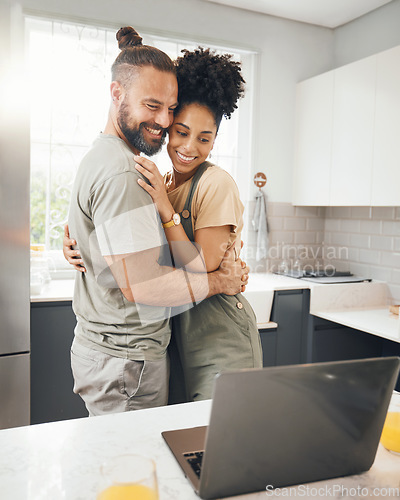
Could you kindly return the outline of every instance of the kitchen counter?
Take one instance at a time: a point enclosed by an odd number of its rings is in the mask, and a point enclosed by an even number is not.
[[[0,431],[0,478],[1,498],[17,500],[87,500],[96,498],[100,464],[104,461],[122,453],[135,453],[151,457],[155,459],[160,492],[160,500],[199,500],[161,437],[161,431],[165,430],[195,426],[207,425],[212,401],[199,402],[98,417],[43,424]],[[302,485],[288,489],[291,496],[304,496],[305,487],[317,493],[306,495],[307,498],[374,498],[381,488],[392,488],[390,496],[398,498],[393,488],[400,488],[399,472],[400,468],[400,457],[390,453],[380,445],[372,468],[363,474]],[[274,492],[262,492],[232,497],[236,500],[246,499],[277,498],[283,496],[281,491]],[[359,497],[353,492],[357,490],[364,492]]]
[[[276,323],[269,320],[270,312],[272,306],[273,294],[274,288],[270,288],[270,294],[263,286],[262,281],[256,278],[252,279],[257,275],[251,275],[251,283],[249,286],[249,293],[245,291],[245,295],[256,311],[260,311],[257,315],[258,322],[257,324],[259,329],[272,329],[277,327]],[[44,286],[40,294],[31,294],[31,303],[44,302],[51,302],[72,301],[74,290],[74,284],[75,280],[71,279],[61,279],[57,280],[52,280]],[[291,286],[287,284],[278,286]]]
[[[388,306],[384,308],[347,310],[341,311],[324,311],[316,312],[315,315],[321,318],[352,328],[369,333],[373,335],[400,343],[399,317],[389,312]]]
[[[302,289],[310,289],[310,314],[352,328],[400,343],[400,317],[389,311],[390,299],[386,283],[378,281],[355,283],[345,283],[323,284],[267,273],[265,274],[255,274],[251,275],[248,289],[250,293],[264,293],[269,297],[271,291]]]
[[[74,291],[74,287],[75,279],[52,279],[49,283],[45,284],[40,294],[31,294],[31,302],[47,302],[68,301],[72,301]]]
[[[387,339],[400,342],[400,322],[399,317],[389,312],[389,302],[388,289],[386,283],[376,281],[359,283],[333,284],[321,284],[269,273],[255,273],[250,275],[249,284],[244,294],[256,312],[258,328],[263,329],[276,328],[277,324],[269,320],[275,291],[303,289],[310,289],[310,313],[316,316]],[[48,302],[72,300],[74,285],[74,280],[52,280],[43,290],[41,295],[31,295],[31,302]]]
[[[250,275],[249,284],[245,293],[246,294],[248,290],[253,292],[264,291],[288,290],[293,289],[305,289],[310,288],[310,283],[303,282],[300,280],[282,276],[271,273],[254,273]],[[44,286],[42,292],[39,294],[31,294],[31,302],[61,301],[72,300],[74,288],[74,279],[56,279]]]
[[[269,303],[272,292],[281,290],[310,289],[310,314],[352,328],[400,343],[400,317],[389,311],[389,303],[388,288],[386,283],[377,281],[356,283],[345,283],[323,284],[268,273],[251,275],[249,285],[244,295],[264,294],[265,297],[258,296],[255,311],[262,310],[260,306],[263,301]]]
[[[340,324],[400,343],[400,323],[399,316],[390,312],[389,305],[388,289],[386,283],[375,281],[371,283],[338,284],[329,286],[319,285],[311,290],[310,307],[310,314]]]

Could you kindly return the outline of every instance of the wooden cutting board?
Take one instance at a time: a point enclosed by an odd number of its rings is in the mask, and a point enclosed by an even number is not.
[[[393,305],[389,307],[390,311],[391,312],[397,315],[399,315],[399,313],[400,305]]]

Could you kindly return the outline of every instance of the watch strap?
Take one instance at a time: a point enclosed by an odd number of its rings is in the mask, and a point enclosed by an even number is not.
[[[174,213],[172,216],[171,220],[166,222],[167,223],[162,223],[163,228],[167,228],[180,225],[181,221],[181,218],[179,213]]]
[[[163,228],[167,228],[171,227],[175,225],[175,223],[173,219],[171,219],[171,220],[165,223],[162,223]]]

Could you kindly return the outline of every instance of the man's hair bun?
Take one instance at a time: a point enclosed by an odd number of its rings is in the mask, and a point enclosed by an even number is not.
[[[118,42],[119,48],[121,50],[137,46],[142,46],[142,38],[137,32],[134,28],[127,26],[129,27],[124,27],[120,28],[116,34],[116,38]]]
[[[127,26],[119,29],[116,35],[120,51],[112,66],[112,81],[119,81],[125,89],[129,88],[132,82],[133,75],[132,71],[147,66],[153,67],[159,71],[171,73],[176,76],[174,64],[167,54],[153,46],[143,45],[142,38],[133,27]]]

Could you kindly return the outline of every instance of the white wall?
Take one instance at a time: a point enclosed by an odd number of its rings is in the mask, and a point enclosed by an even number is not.
[[[255,117],[253,128],[253,146],[252,171],[249,177],[249,183],[256,171],[264,171],[268,178],[267,193],[271,201],[291,202],[291,180],[292,174],[295,101],[295,83],[333,68],[400,44],[400,0],[395,0],[379,9],[335,30],[323,28],[196,0],[68,0],[19,0],[23,9],[40,14],[99,22],[106,25],[119,26],[131,24],[139,30],[160,33],[177,34],[183,37],[251,49],[259,51]],[[9,41],[7,30],[0,30],[0,42],[3,52]],[[9,4],[14,5],[17,0],[0,0],[4,13]]]
[[[334,43],[334,67],[338,67],[391,48],[400,44],[400,0],[393,0],[393,1],[376,10],[357,19],[335,30]]]
[[[268,178],[268,193],[270,200],[291,202],[291,179],[292,175],[295,92],[295,84],[299,81],[330,69],[333,61],[333,30],[290,21],[196,0],[67,0],[19,0],[23,9],[47,15],[64,16],[68,18],[95,21],[112,26],[132,25],[140,31],[153,31],[157,33],[179,34],[184,37],[222,43],[226,45],[253,49],[259,52],[255,119],[253,127],[253,151],[251,179],[256,171],[264,171]],[[5,0],[0,0],[0,3],[9,3]]]

